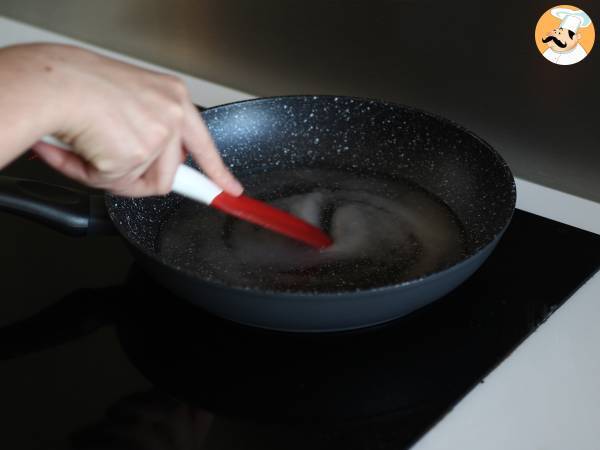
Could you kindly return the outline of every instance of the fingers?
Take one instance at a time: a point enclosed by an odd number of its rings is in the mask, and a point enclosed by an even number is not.
[[[151,164],[143,174],[126,185],[116,186],[111,189],[111,192],[115,194],[136,197],[148,195],[165,195],[171,192],[173,181],[177,168],[185,160],[185,154],[181,147],[181,140],[178,136],[174,136],[170,141],[167,146]]]
[[[149,166],[143,165],[143,172],[136,172],[140,169],[138,169],[127,177],[112,185],[108,188],[113,194],[131,197],[140,197],[150,195],[167,195],[171,190],[177,169],[185,158],[185,154],[181,147],[181,138],[178,136],[173,136],[167,145],[165,149],[158,153],[158,156],[151,161]]]
[[[56,170],[61,172],[65,175],[78,181],[84,183],[88,182],[90,175],[90,168],[87,162],[77,155],[49,144],[42,142],[38,142],[32,146],[37,155],[50,166]]]
[[[227,192],[238,197],[243,191],[243,187],[227,168],[223,162],[206,127],[199,114],[193,105],[190,103],[186,105],[186,115],[184,124],[182,140],[185,147],[203,170],[211,179]]]
[[[42,142],[36,143],[33,148],[41,159],[56,170],[77,181],[98,188],[105,189],[114,194],[131,197],[138,197],[152,195],[166,195],[171,191],[175,174],[178,167],[185,159],[186,153],[182,147],[183,141],[179,134],[174,134],[167,143],[151,151],[143,152],[148,156],[143,160],[138,160],[130,168],[121,167],[118,173],[102,170],[76,154]],[[193,155],[205,172],[219,185],[233,195],[239,195],[244,191],[242,187],[225,166],[214,145],[206,127],[194,109],[195,130],[191,134],[192,138],[187,141],[187,145],[195,151]]]
[[[154,188],[156,194],[165,195],[171,192],[176,171],[178,167],[185,159],[185,153],[182,148],[181,140],[179,136],[175,136],[168,145],[166,150],[159,156],[149,169],[144,176],[145,182]]]

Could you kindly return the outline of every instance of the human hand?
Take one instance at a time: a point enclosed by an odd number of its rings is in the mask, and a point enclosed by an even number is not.
[[[190,154],[209,177],[225,190],[234,195],[242,193],[242,187],[225,166],[200,115],[192,103],[186,86],[179,78],[146,70],[75,47],[49,44],[34,44],[9,48],[3,50],[2,62],[11,59],[27,73],[26,79],[36,79],[36,92],[44,93],[38,102],[51,102],[53,108],[46,109],[48,118],[36,131],[34,142],[46,134],[52,134],[73,147],[73,152],[65,152],[43,143],[37,143],[32,147],[46,163],[68,176],[87,185],[121,195],[138,196],[165,194],[170,191],[177,166]]]

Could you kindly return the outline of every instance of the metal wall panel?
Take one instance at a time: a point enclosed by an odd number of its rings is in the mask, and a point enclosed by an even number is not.
[[[383,98],[421,107],[447,116],[473,129],[499,149],[519,176],[569,192],[600,201],[600,131],[598,109],[600,105],[600,49],[593,50],[587,59],[573,67],[555,66],[543,59],[534,47],[533,34],[537,19],[551,5],[542,1],[472,1],[459,2],[376,0],[371,1],[311,0],[300,2],[265,0],[244,1],[222,0],[87,0],[0,0],[1,14],[259,95],[298,93],[336,93]],[[590,1],[578,2],[600,26],[600,6]]]

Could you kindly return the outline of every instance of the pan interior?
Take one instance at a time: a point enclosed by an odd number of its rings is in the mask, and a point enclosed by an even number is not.
[[[443,202],[412,183],[363,177],[349,172],[313,169],[277,170],[244,178],[245,188],[255,196],[321,227],[333,237],[335,244],[326,250],[318,251],[281,236],[186,200],[165,222],[160,234],[158,252],[166,263],[193,273],[200,278],[238,286],[265,290],[327,292],[364,289],[401,283],[446,268],[462,258],[465,250],[464,231],[458,219]]]
[[[396,284],[440,271],[473,254],[493,240],[506,226],[511,217],[515,199],[513,177],[500,157],[486,144],[471,134],[447,121],[399,105],[342,97],[284,97],[244,102],[215,108],[204,113],[209,128],[226,161],[245,185],[247,193],[298,213],[334,234],[361,238],[347,241],[334,259],[331,254],[323,255],[234,220],[174,195],[142,199],[109,198],[109,208],[113,219],[135,246],[166,264],[197,277],[236,287],[288,291],[351,291]]]

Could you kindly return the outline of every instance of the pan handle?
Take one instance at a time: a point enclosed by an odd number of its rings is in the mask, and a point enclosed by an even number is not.
[[[91,194],[85,192],[37,181],[8,177],[0,177],[0,211],[6,211],[39,222],[68,235],[77,236],[107,234],[115,234],[116,230],[107,213],[104,203],[104,196]]]

